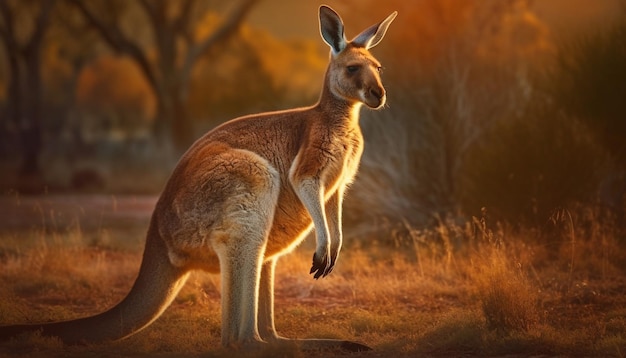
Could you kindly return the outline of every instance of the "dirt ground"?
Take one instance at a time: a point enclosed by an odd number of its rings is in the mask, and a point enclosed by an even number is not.
[[[276,324],[280,333],[289,337],[319,337],[348,339],[369,344],[375,350],[347,355],[369,357],[457,356],[536,357],[571,356],[623,356],[626,351],[626,281],[616,258],[621,246],[607,246],[612,256],[591,262],[594,252],[593,245],[581,246],[576,255],[564,250],[564,259],[554,259],[539,246],[513,241],[504,254],[516,256],[515,267],[529,267],[527,279],[517,282],[515,271],[504,271],[504,281],[499,281],[498,261],[477,263],[480,258],[485,259],[484,250],[470,256],[460,250],[448,253],[366,242],[347,243],[335,272],[325,279],[314,280],[308,273],[315,240],[309,239],[292,254],[278,262],[276,288]],[[0,325],[66,319],[98,313],[118,302],[130,289],[139,266],[145,234],[157,196],[55,195],[28,197],[0,195],[0,285]],[[220,287],[218,275],[196,273],[163,316],[147,329],[126,340],[78,347],[66,346],[56,340],[31,334],[0,343],[0,356],[191,356],[310,357],[343,356],[346,352],[308,352],[292,347],[256,352],[231,351],[220,348]],[[486,279],[496,289],[481,293],[479,281]],[[531,306],[522,311],[525,296],[532,300]],[[494,311],[505,318],[489,317]]]

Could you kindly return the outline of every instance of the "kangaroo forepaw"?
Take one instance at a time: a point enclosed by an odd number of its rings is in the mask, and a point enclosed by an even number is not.
[[[327,276],[333,270],[334,262],[329,263],[327,254],[321,258],[314,252],[312,266],[309,274],[314,274],[314,278],[316,279]]]

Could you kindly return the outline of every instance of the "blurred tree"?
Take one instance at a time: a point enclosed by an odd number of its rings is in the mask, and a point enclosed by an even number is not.
[[[363,117],[363,127],[368,149],[364,154],[361,175],[355,185],[354,214],[407,219],[417,225],[432,223],[440,217],[463,217],[463,196],[469,152],[486,138],[486,134],[500,121],[516,118],[532,98],[529,69],[552,54],[548,29],[534,15],[527,0],[500,1],[426,0],[421,2],[387,1],[384,6],[398,10],[400,15],[394,24],[398,31],[390,31],[382,45],[375,50],[388,70],[384,73],[389,95],[389,108],[378,112],[367,112]],[[364,12],[371,7],[359,6]]]
[[[76,92],[77,111],[81,118],[80,133],[88,133],[93,137],[102,138],[114,132],[122,133],[131,137],[143,134],[156,110],[156,103],[150,87],[131,58],[107,55],[101,55],[84,67],[77,80]]]
[[[550,81],[554,88],[555,97],[568,112],[588,122],[622,166],[626,169],[626,144],[624,140],[626,133],[626,106],[624,101],[626,94],[626,5],[624,11],[615,24],[611,25],[608,31],[601,31],[563,46],[560,53],[558,65],[554,74],[559,81]]]
[[[199,58],[230,38],[237,30],[245,17],[258,0],[242,0],[235,4],[229,15],[215,28],[201,37],[197,35],[196,28],[206,13],[211,2],[196,0],[185,0],[177,1],[155,0],[116,1],[112,0],[98,1],[68,0],[74,4],[114,50],[129,57],[136,62],[154,93],[157,103],[157,108],[154,129],[158,139],[165,147],[172,143],[176,151],[183,151],[194,140],[193,127],[185,107],[189,92],[191,74]],[[124,29],[129,25],[122,22],[124,11],[137,12],[136,19],[148,19],[148,36],[154,43],[154,56],[149,47],[141,42],[146,40],[140,36],[145,29],[135,29],[132,34]]]
[[[106,46],[101,40],[99,35],[91,30],[91,26],[86,22],[81,14],[76,8],[66,1],[59,1],[56,6],[44,49],[42,63],[42,75],[45,88],[46,101],[49,108],[54,108],[63,113],[57,114],[58,118],[56,122],[48,124],[53,127],[52,133],[58,135],[60,131],[70,126],[71,113],[75,105],[76,86],[80,75],[85,65],[105,52]]]
[[[242,111],[255,112],[306,105],[317,99],[327,61],[326,53],[320,53],[317,46],[317,40],[300,39],[291,41],[279,40],[263,30],[244,25],[238,35],[222,48],[219,55],[209,55],[200,59],[192,77],[188,107],[195,118],[205,118],[207,113],[212,113],[212,123],[244,114]],[[219,92],[214,90],[216,83],[220,88]]]
[[[608,29],[591,34],[583,38],[578,38],[561,46],[556,65],[546,78],[546,90],[563,110],[571,117],[584,122],[589,130],[609,152],[612,166],[611,171],[603,180],[600,196],[601,201],[621,213],[623,221],[626,222],[626,152],[626,58],[626,2],[623,2],[622,13],[618,15],[615,23],[609,25]]]
[[[481,208],[486,208],[491,219],[505,221],[516,224],[520,223],[539,227],[543,226],[556,209],[569,208],[577,204],[592,202],[597,194],[598,185],[606,173],[606,150],[598,143],[585,123],[564,113],[561,107],[546,99],[545,93],[540,92],[532,98],[528,106],[514,117],[499,121],[482,136],[482,140],[470,149],[465,160],[460,194],[465,212],[475,215],[481,215]]]
[[[22,149],[22,161],[19,173],[18,188],[24,191],[43,191],[44,185],[39,163],[39,158],[42,147],[42,139],[41,122],[43,98],[43,91],[41,73],[41,52],[44,39],[55,2],[54,0],[22,0],[18,1],[2,0],[0,4],[0,36],[5,48],[10,69],[10,76],[7,94],[7,117],[12,119],[19,133]]]

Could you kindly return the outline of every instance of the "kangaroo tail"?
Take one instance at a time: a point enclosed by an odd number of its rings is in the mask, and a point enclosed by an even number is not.
[[[36,324],[4,326],[0,328],[0,341],[24,332],[40,331],[42,335],[59,337],[66,344],[79,344],[123,339],[145,328],[160,316],[170,304],[184,284],[188,276],[187,270],[175,267],[169,261],[167,248],[157,229],[153,219],[148,233],[142,262],[138,276],[128,295],[119,303],[109,310],[97,315],[79,319],[59,322]]]

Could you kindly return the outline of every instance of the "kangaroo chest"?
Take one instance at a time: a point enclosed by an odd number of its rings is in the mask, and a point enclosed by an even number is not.
[[[332,151],[335,155],[333,162],[328,170],[326,188],[332,193],[339,189],[351,184],[356,176],[363,150],[363,138],[360,130],[357,126],[356,128],[352,128],[341,135],[337,142],[330,145]]]
[[[317,176],[323,185],[325,201],[338,191],[341,196],[346,187],[353,182],[358,170],[360,160],[363,150],[363,138],[359,127],[345,131],[330,131],[327,136],[318,136],[316,141],[310,141],[306,146],[301,148],[292,165],[297,167],[290,170],[300,170],[299,174],[305,176]],[[300,242],[312,227],[311,218],[289,183],[283,182],[285,186],[281,191],[275,216],[266,251],[266,256],[272,256],[277,253],[288,251]]]

